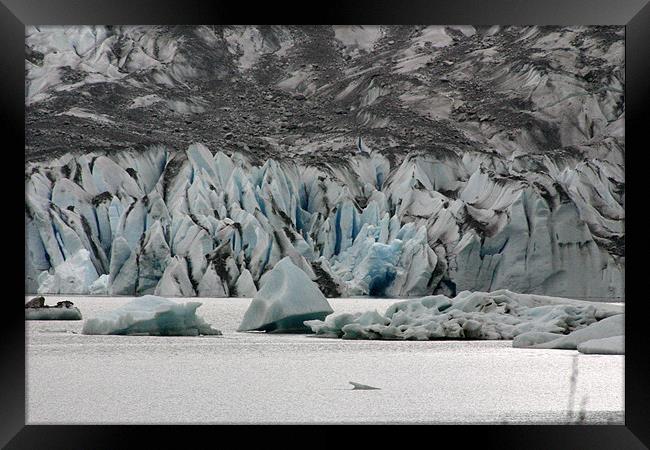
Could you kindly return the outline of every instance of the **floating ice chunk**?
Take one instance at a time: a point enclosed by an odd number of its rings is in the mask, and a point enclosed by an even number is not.
[[[332,314],[324,320],[312,320],[304,322],[318,335],[325,337],[340,337],[346,339],[394,339],[425,340],[449,338],[458,339],[512,339],[516,336],[515,347],[554,348],[542,346],[572,336],[561,336],[574,330],[573,334],[583,332],[597,325],[605,326],[613,320],[622,320],[622,312],[617,305],[609,305],[566,299],[515,293],[504,290],[490,293],[478,292],[461,292],[454,300],[442,295],[431,296],[398,302],[390,306],[384,315],[371,311],[353,314]],[[609,336],[622,333],[613,322],[611,334],[585,333],[584,340]],[[570,341],[569,348],[575,348],[575,339]]]
[[[76,307],[48,307],[46,308],[41,308],[35,309],[33,308],[25,310],[25,320],[82,320],[82,316],[80,310]]]
[[[68,301],[63,301],[57,302],[56,306],[51,306],[45,305],[45,301],[44,297],[36,297],[25,304],[25,320],[81,320],[82,316],[80,310],[76,307],[74,307],[72,302]]]
[[[532,342],[528,337],[527,333],[520,336],[517,341],[518,346],[522,347],[524,343],[530,343],[529,348],[558,349],[571,349],[575,350],[581,344],[587,344],[584,348],[592,353],[596,353],[600,343],[593,341],[598,341],[612,337],[622,337],[624,334],[624,314],[618,314],[593,323],[586,327],[578,329],[566,335],[559,336],[555,339],[537,343]],[[612,346],[612,348],[623,348],[611,345],[617,342],[605,342],[606,346]]]
[[[200,317],[196,315],[196,309],[203,303],[197,302],[177,303],[168,299],[151,295],[146,295],[137,298],[112,311],[103,313],[84,322],[82,333],[92,335],[135,335],[170,336],[221,335],[220,331],[213,328]]]
[[[589,354],[625,354],[624,336],[620,335],[621,336],[614,336],[606,338],[591,340],[578,344],[577,349],[580,353]]]
[[[252,301],[237,331],[300,332],[308,332],[309,328],[303,324],[304,321],[314,319],[323,319],[333,311],[326,299],[317,286],[303,271],[293,264],[289,257],[285,257],[266,275],[262,287]]]
[[[345,325],[355,322],[362,313],[341,313],[337,314],[331,314],[326,317],[325,320],[308,320],[303,323],[320,337],[338,338],[342,336],[342,330]]]
[[[557,333],[543,332],[527,332],[516,336],[513,340],[513,347],[518,348],[525,348],[552,341],[559,338]]]

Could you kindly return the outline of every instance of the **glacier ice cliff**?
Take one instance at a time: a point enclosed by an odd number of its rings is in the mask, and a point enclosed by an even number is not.
[[[399,297],[506,289],[519,292],[612,301],[623,297],[624,251],[624,181],[621,163],[604,158],[534,154],[508,158],[483,152],[412,152],[399,163],[376,152],[362,152],[348,159],[309,165],[289,160],[257,161],[242,153],[213,152],[198,142],[181,153],[157,145],[142,151],[72,155],[26,165],[26,292],[219,297],[256,295],[262,276],[287,256],[329,297],[362,295]]]
[[[619,26],[407,26],[28,26],[25,31],[26,291],[33,292],[187,296],[255,296],[265,273],[286,255],[318,284],[324,295],[416,296],[502,289],[596,300],[622,300],[624,271],[625,29]]]
[[[327,300],[319,289],[300,268],[293,264],[291,258],[287,256],[277,263],[274,268],[263,276],[261,289],[252,300],[237,331],[260,331],[289,333],[290,332],[309,332],[310,330],[303,322],[307,320],[319,320],[334,312]]]

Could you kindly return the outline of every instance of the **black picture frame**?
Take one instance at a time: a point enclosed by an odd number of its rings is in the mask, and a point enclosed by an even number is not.
[[[626,239],[633,244],[626,248],[626,301],[625,425],[582,425],[536,426],[529,425],[420,427],[417,434],[431,445],[437,445],[441,438],[452,439],[454,446],[477,445],[504,448],[648,448],[650,444],[650,379],[645,318],[648,314],[648,300],[640,287],[643,279],[633,274],[646,250],[641,244],[646,241],[639,230],[644,223],[643,199],[643,153],[649,148],[646,130],[650,123],[650,0],[468,0],[391,2],[384,0],[339,0],[309,4],[304,1],[254,3],[198,0],[0,0],[0,76],[1,88],[0,115],[5,128],[2,157],[8,159],[9,167],[3,167],[1,185],[5,200],[12,200],[5,215],[12,228],[2,241],[5,253],[4,280],[19,297],[25,286],[19,274],[23,271],[24,248],[18,237],[24,236],[23,199],[17,192],[24,181],[20,166],[19,149],[24,143],[24,25],[29,24],[217,24],[265,23],[284,24],[418,24],[625,25],[626,31],[626,189],[631,208],[626,209]],[[150,448],[155,440],[162,447],[175,445],[196,446],[195,439],[204,438],[212,445],[225,445],[224,430],[239,441],[252,445],[252,437],[268,444],[312,445],[317,438],[326,445],[343,445],[340,427],[312,431],[311,426],[294,427],[246,426],[213,427],[195,426],[25,426],[25,326],[20,301],[7,295],[0,344],[3,356],[0,383],[0,445],[10,448],[123,448],[144,438]],[[362,432],[365,445],[412,445],[414,426],[407,433],[385,429],[354,428]]]

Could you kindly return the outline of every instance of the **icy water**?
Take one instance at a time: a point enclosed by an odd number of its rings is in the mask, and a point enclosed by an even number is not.
[[[318,338],[306,335],[270,335],[262,333],[239,333],[235,331],[249,303],[249,299],[204,299],[197,313],[225,334],[219,337],[81,336],[82,321],[26,321],[27,424],[80,423],[86,424],[155,423],[567,423],[570,400],[570,382],[573,358],[577,355],[578,368],[573,421],[582,409],[586,423],[623,423],[624,393],[624,356],[580,355],[576,351],[513,349],[510,341],[354,341]],[[74,301],[86,319],[129,301],[128,297],[47,297],[48,304],[65,298]],[[338,313],[376,309],[381,313],[394,299],[331,299],[331,305]],[[375,386],[380,390],[352,390],[349,381]]]

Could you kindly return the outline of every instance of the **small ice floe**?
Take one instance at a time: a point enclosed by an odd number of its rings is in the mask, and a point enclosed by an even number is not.
[[[54,306],[45,305],[45,298],[41,296],[32,299],[25,304],[25,320],[81,320],[82,316],[80,310],[69,301],[60,301]]]
[[[84,322],[82,333],[95,335],[179,336],[221,335],[220,331],[213,328],[200,317],[196,315],[196,309],[201,306],[200,302],[177,303],[168,299],[151,295],[146,295],[135,299],[112,311],[103,313]]]
[[[348,382],[353,386],[352,390],[380,390],[380,388],[374,387],[367,385],[350,381]]]
[[[512,346],[524,348],[557,349],[577,350],[582,353],[589,354],[624,354],[624,314],[617,314],[592,323],[585,327],[577,329],[565,335],[560,335],[553,333],[524,333],[515,337]]]

